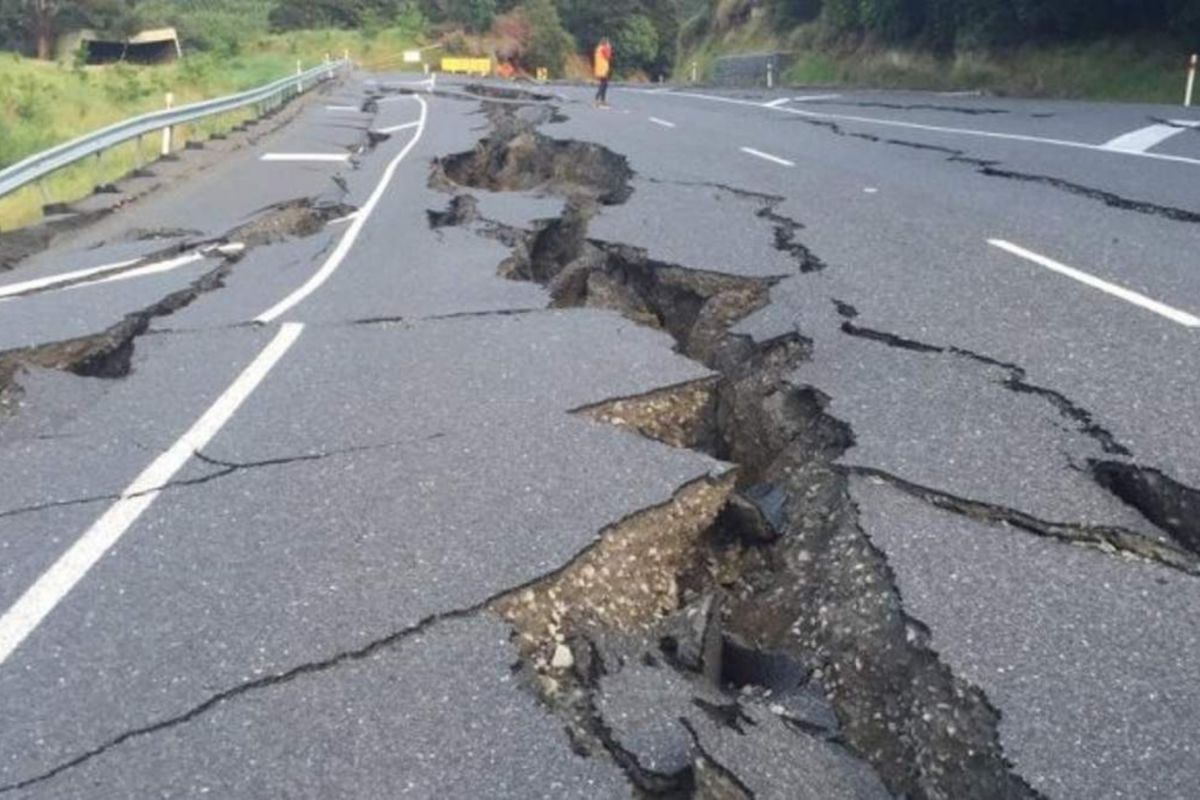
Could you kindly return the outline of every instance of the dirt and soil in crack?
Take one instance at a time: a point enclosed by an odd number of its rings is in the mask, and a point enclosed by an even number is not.
[[[867,761],[891,792],[916,798],[1032,797],[1036,794],[1008,767],[997,737],[998,714],[979,691],[955,677],[930,648],[928,631],[906,614],[887,563],[860,527],[849,489],[850,475],[834,462],[854,441],[848,428],[825,413],[826,397],[788,383],[790,373],[810,355],[810,343],[796,334],[760,344],[730,333],[732,325],[769,302],[773,280],[743,278],[656,262],[639,248],[588,239],[588,223],[601,207],[627,198],[632,174],[624,159],[596,145],[552,140],[536,131],[540,118],[491,107],[493,133],[474,150],[436,163],[430,183],[457,194],[446,210],[430,212],[430,225],[466,225],[513,248],[500,270],[503,276],[545,284],[555,306],[606,308],[672,335],[681,353],[713,369],[713,378],[578,410],[580,414],[633,430],[673,446],[693,448],[736,466],[726,474],[684,487],[669,504],[626,519],[603,534],[596,548],[563,570],[492,605],[515,628],[526,674],[547,704],[563,716],[580,753],[612,756],[642,793],[667,796],[736,797],[753,793],[746,763],[723,762],[699,732],[706,719],[723,718],[721,727],[800,749],[805,736]],[[663,713],[685,731],[690,755],[665,772],[630,742],[607,712],[611,686],[623,669],[666,669],[690,697],[684,714],[663,697]],[[525,231],[483,220],[464,189],[550,191],[565,198],[565,213]],[[828,704],[828,720],[791,716],[783,699],[799,691]],[[776,730],[748,719],[764,707],[788,724]],[[780,674],[765,663],[790,664],[780,685],[767,676]]]

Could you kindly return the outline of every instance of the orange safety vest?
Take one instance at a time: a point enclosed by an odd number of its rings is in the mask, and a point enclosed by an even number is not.
[[[597,79],[604,79],[610,77],[612,49],[611,45],[599,44],[596,49],[594,59],[594,74]]]

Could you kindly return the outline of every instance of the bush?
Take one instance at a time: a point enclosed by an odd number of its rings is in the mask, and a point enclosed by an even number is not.
[[[622,66],[622,71],[626,72],[634,70],[648,70],[653,67],[659,52],[659,40],[658,33],[653,23],[648,17],[638,14],[627,19],[616,34],[614,41],[615,52],[614,57]]]
[[[521,7],[521,12],[529,25],[529,48],[524,59],[530,68],[546,67],[555,76],[562,74],[567,55],[575,51],[575,42],[563,28],[563,23],[558,16],[558,9],[551,0],[528,0]]]
[[[446,15],[449,20],[462,24],[469,32],[480,33],[490,29],[495,17],[497,9],[496,0],[447,0]]]

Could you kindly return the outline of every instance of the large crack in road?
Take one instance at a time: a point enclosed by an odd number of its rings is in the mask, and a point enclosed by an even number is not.
[[[48,780],[120,745],[190,721],[237,697],[366,658],[447,620],[493,612],[513,626],[527,684],[565,724],[580,755],[613,759],[644,796],[721,798],[792,797],[1032,798],[1039,796],[1007,762],[998,731],[1000,715],[981,690],[957,676],[932,647],[930,630],[907,612],[887,559],[863,528],[849,484],[856,478],[885,483],[931,506],[1025,534],[1092,544],[1197,573],[1200,533],[1194,526],[1197,492],[1157,470],[1124,460],[1131,452],[1068,397],[1029,383],[1023,369],[981,355],[907,340],[861,326],[851,305],[838,302],[843,334],[934,357],[986,363],[1008,372],[1007,389],[1040,396],[1112,458],[1087,465],[1096,483],[1138,510],[1167,535],[1168,543],[1129,531],[1068,526],[916,485],[901,477],[837,463],[855,443],[852,429],[828,413],[829,399],[817,387],[792,384],[795,368],[811,358],[813,345],[799,331],[762,343],[732,332],[734,325],[768,304],[779,278],[746,278],[654,260],[641,248],[588,238],[594,215],[631,197],[633,172],[624,158],[598,145],[552,139],[537,130],[556,113],[550,108],[488,103],[492,131],[475,150],[436,162],[430,183],[452,194],[446,209],[429,211],[430,227],[464,227],[509,245],[512,254],[497,268],[502,277],[544,284],[555,308],[605,308],[672,335],[679,352],[711,369],[712,377],[579,408],[575,413],[673,446],[701,451],[732,465],[728,471],[682,486],[667,503],[629,516],[599,533],[596,543],[552,573],[467,608],[439,613],[347,653],[234,687],[170,719],[132,730],[35,778],[0,788],[0,793]],[[0,354],[9,375],[23,362],[112,378],[127,374],[133,342],[157,315],[167,314],[218,286],[231,265],[226,262],[186,289],[100,335],[43,351]],[[564,198],[563,214],[524,230],[483,218],[469,190],[550,192]],[[797,239],[802,225],[777,213],[778,198],[721,186],[759,202],[758,216],[772,223],[775,247],[792,256],[799,274],[828,266]],[[298,202],[237,233],[259,245],[310,229],[312,207]],[[202,480],[321,456],[237,464],[197,453],[218,472]]]
[[[513,248],[499,274],[546,285],[555,307],[603,307],[672,334],[680,352],[715,370],[715,379],[590,407],[588,415],[678,447],[692,447],[737,465],[737,481],[722,508],[679,501],[669,516],[692,519],[691,554],[663,561],[654,536],[642,537],[646,569],[674,569],[674,574],[613,581],[622,572],[599,550],[585,568],[588,582],[573,570],[495,606],[518,629],[532,684],[552,709],[565,716],[581,753],[608,753],[647,794],[677,796],[755,796],[755,760],[724,762],[698,732],[697,718],[672,705],[677,694],[696,708],[725,708],[720,730],[746,738],[748,729],[798,758],[814,738],[845,750],[832,783],[813,797],[872,796],[855,778],[854,757],[866,760],[892,793],[915,798],[1029,798],[1039,796],[1007,763],[998,735],[999,714],[980,690],[957,677],[930,646],[930,631],[906,612],[888,563],[860,525],[848,483],[855,474],[888,484],[940,509],[1031,534],[1092,545],[1195,572],[1194,490],[1122,460],[1093,465],[1094,480],[1141,512],[1173,539],[1169,544],[1126,530],[1057,524],[909,483],[896,476],[836,464],[855,441],[851,429],[825,412],[829,400],[815,387],[793,386],[787,376],[810,355],[811,344],[798,333],[760,344],[729,332],[733,325],[767,303],[774,280],[741,278],[654,261],[640,248],[588,239],[588,223],[603,206],[623,202],[631,172],[624,160],[598,145],[556,141],[535,131],[550,115],[489,106],[494,131],[474,150],[437,163],[430,183],[454,193],[446,211],[430,211],[431,226],[462,225]],[[839,303],[845,333],[924,353],[969,359],[1005,368],[1009,390],[1039,396],[1118,459],[1130,453],[1085,410],[1057,392],[1030,384],[1023,369],[972,353],[905,341],[854,325],[851,306]],[[473,198],[463,189],[496,191],[540,190],[564,197],[564,213],[524,231],[481,218]],[[627,717],[605,713],[622,702],[611,686],[628,670],[670,670],[642,700],[661,707],[643,711],[642,727],[622,730]],[[800,272],[826,266],[794,238],[801,225],[772,217],[777,199],[756,196],[767,204],[758,214],[778,223],[776,246],[796,256]],[[790,716],[785,704],[770,702],[808,691],[829,705],[836,716],[821,725]],[[778,659],[796,667],[778,684],[777,669],[744,670],[744,666]],[[635,631],[608,614],[619,606],[640,609]],[[654,583],[670,587],[650,603],[645,594]],[[764,718],[788,723],[771,729]],[[613,540],[631,536],[618,528]]]
[[[456,185],[494,190],[551,189],[567,198],[563,215],[525,232],[482,221],[479,230],[513,244],[513,256],[500,268],[503,275],[547,284],[555,305],[606,307],[672,334],[681,353],[704,363],[720,375],[707,400],[682,403],[704,421],[667,427],[694,433],[664,439],[700,447],[739,466],[737,502],[701,514],[689,566],[666,578],[680,586],[675,612],[722,597],[723,614],[708,617],[725,643],[720,652],[736,645],[755,653],[782,653],[800,665],[791,686],[759,687],[764,693],[812,691],[831,702],[840,727],[833,737],[867,760],[892,791],[916,797],[1031,797],[1034,793],[1007,767],[996,736],[997,715],[982,694],[956,679],[929,649],[920,625],[906,617],[885,562],[856,524],[844,474],[833,462],[853,441],[846,427],[825,415],[819,394],[787,385],[785,374],[807,356],[808,344],[798,334],[760,345],[728,332],[733,324],[768,302],[772,280],[745,279],[655,262],[639,249],[586,239],[587,225],[601,198],[612,198],[611,176],[594,183],[589,170],[573,171],[574,163],[618,163],[617,177],[629,176],[628,167],[593,144],[591,159],[560,162],[557,154],[580,151],[559,144],[539,149],[533,121],[494,107],[495,132],[472,153],[446,159],[434,170],[434,186]],[[611,644],[615,626],[595,620],[594,599],[570,585],[553,585],[553,622],[530,626],[510,609],[539,605],[536,597],[513,598],[504,608],[528,641],[529,665],[545,698],[571,721],[577,741],[601,746],[626,767],[634,782],[649,793],[698,791],[694,758],[680,757],[669,774],[644,768],[645,755],[623,741],[604,714],[603,677],[618,663],[669,663],[660,643],[668,640],[669,609],[633,600],[652,614],[637,644]],[[683,685],[714,695],[726,706],[750,702],[729,692],[734,676],[701,658],[695,673],[681,672]],[[853,796],[853,757],[846,753],[833,796]],[[710,774],[737,776],[730,785],[746,787],[755,780],[745,764],[724,764]],[[439,220],[470,224],[469,202],[457,199]],[[510,183],[503,176],[514,159],[537,164],[529,174]],[[695,731],[671,718],[670,702],[663,702],[666,726],[682,726],[685,750]],[[794,727],[778,729],[794,750],[808,734]],[[604,593],[607,603],[618,603],[623,582]],[[633,414],[629,425],[644,433],[653,428]],[[641,650],[640,658],[607,655],[623,649]],[[581,656],[590,653],[588,669],[578,667]],[[679,403],[663,403],[677,415]]]

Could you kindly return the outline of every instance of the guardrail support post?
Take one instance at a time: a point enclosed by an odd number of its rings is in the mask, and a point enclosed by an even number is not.
[[[1190,57],[1190,61],[1184,107],[1190,107],[1192,104],[1198,66],[1200,62],[1200,55],[1194,54]]]
[[[162,129],[162,135],[161,154],[163,157],[170,155],[172,148],[172,128],[168,125]],[[168,92],[165,97],[165,101],[166,109],[170,110],[173,106],[174,97],[172,92]]]
[[[296,72],[297,78],[297,93],[303,93],[303,72],[301,60],[297,60]]]

